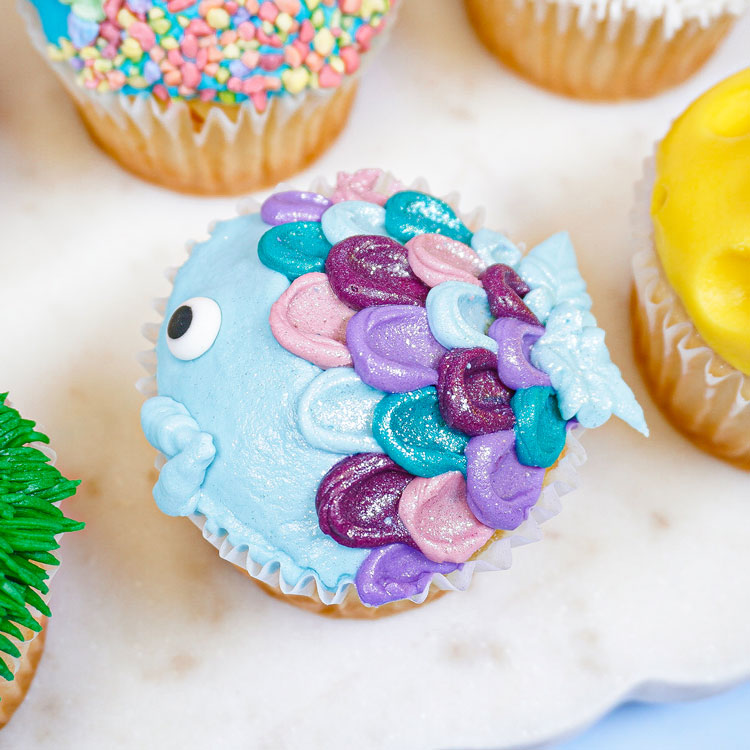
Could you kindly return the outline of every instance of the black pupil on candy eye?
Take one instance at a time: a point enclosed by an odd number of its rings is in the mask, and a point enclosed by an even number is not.
[[[191,324],[193,316],[193,312],[191,306],[183,305],[176,310],[171,317],[168,326],[168,335],[170,339],[178,339],[184,335],[188,330]]]

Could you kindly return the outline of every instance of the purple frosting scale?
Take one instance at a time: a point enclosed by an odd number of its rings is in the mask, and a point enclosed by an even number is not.
[[[293,222],[304,221],[319,222],[324,212],[332,205],[331,201],[322,195],[312,192],[292,190],[274,193],[262,204],[260,213],[263,221],[270,225],[279,225]]]
[[[347,457],[333,466],[320,483],[316,496],[316,506],[321,530],[344,546],[358,548],[370,548],[400,542],[407,544],[414,544],[398,513],[398,506],[403,490],[414,477],[382,453],[362,453]]]
[[[508,387],[517,390],[537,386],[550,386],[550,380],[547,374],[533,366],[530,361],[530,350],[545,331],[543,326],[526,322],[515,318],[506,317],[497,319],[489,328],[488,335],[498,343],[497,363],[499,377]]]
[[[516,271],[509,266],[502,264],[495,264],[486,269],[479,278],[487,294],[492,315],[497,318],[510,317],[517,318],[526,322],[538,324],[538,320],[525,304],[522,298],[529,293],[530,289]]]
[[[439,362],[437,387],[440,411],[448,425],[465,433],[474,436],[512,429],[516,419],[510,404],[512,393],[501,381],[498,375],[498,360],[494,353],[481,347],[471,349],[455,349],[447,353]]]
[[[361,565],[357,573],[355,582],[361,601],[367,606],[377,606],[419,595],[429,585],[434,574],[447,574],[460,568],[463,564],[449,563],[437,563],[429,560],[419,550],[404,544],[394,544],[373,550]]]
[[[424,306],[429,289],[412,271],[408,261],[408,250],[390,237],[378,235],[357,235],[343,240],[335,245],[329,253],[325,266],[331,286],[341,301],[358,310],[371,306],[394,305],[405,305]]]
[[[514,530],[526,519],[530,508],[537,502],[541,492],[546,469],[522,465],[516,455],[514,430],[510,430],[472,438],[465,451],[467,459],[467,502],[472,512],[480,522],[494,529]]]
[[[352,317],[347,326],[346,338],[355,370],[363,382],[379,390],[391,393],[401,393],[437,384],[438,380],[437,366],[441,358],[447,351],[433,336],[430,329],[425,308],[408,305],[387,305],[363,309]]]

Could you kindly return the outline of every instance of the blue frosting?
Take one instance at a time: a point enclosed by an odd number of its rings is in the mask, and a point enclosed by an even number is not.
[[[483,228],[474,233],[471,239],[471,246],[480,257],[487,265],[502,264],[515,268],[521,258],[521,250],[504,235],[493,230]]]
[[[161,470],[159,479],[154,489],[154,496],[158,506],[166,514],[175,516],[192,514],[196,510],[199,493],[205,478],[205,473],[216,454],[212,436],[202,431],[183,405],[168,397],[160,396],[147,400],[142,409],[141,420],[145,435],[151,444],[159,447],[168,460]]]
[[[334,204],[325,211],[321,218],[321,226],[326,239],[333,245],[352,236],[363,235],[387,235],[385,224],[385,209],[379,205],[364,201],[344,201]]]
[[[564,303],[570,303],[583,310],[591,310],[592,301],[586,290],[586,284],[579,271],[574,248],[567,232],[560,232],[550,237],[532,249],[518,264],[518,272],[531,290],[524,298],[524,302],[543,324],[554,306]]]
[[[178,272],[166,312],[165,322],[182,302],[197,295],[213,298],[222,310],[222,327],[211,349],[193,361],[180,361],[170,354],[166,341],[166,322],[157,341],[159,395],[176,401],[176,406],[147,402],[143,409],[144,430],[150,442],[169,456],[181,453],[165,423],[177,414],[195,421],[181,429],[187,444],[194,433],[211,435],[216,452],[199,490],[187,497],[193,483],[188,477],[181,489],[160,479],[154,496],[172,512],[187,514],[193,509],[206,516],[209,531],[226,531],[233,545],[247,545],[251,557],[261,564],[278,563],[283,578],[290,586],[315,575],[329,591],[352,581],[368,550],[346,548],[321,532],[315,509],[317,484],[342,455],[313,448],[300,436],[296,403],[322,369],[284,350],[274,339],[267,321],[271,305],[290,284],[286,278],[262,265],[257,256],[258,239],[269,227],[255,214],[218,224],[210,240],[195,246],[188,262]]]
[[[557,394],[561,414],[567,420],[576,417],[583,427],[595,428],[607,421],[613,413],[646,436],[648,431],[643,412],[631,390],[624,381],[618,368],[611,360],[605,341],[605,332],[598,327],[592,314],[566,301],[554,307],[548,316],[545,332],[531,349],[531,361],[534,366],[547,373]]]
[[[31,0],[31,2],[37,10],[44,34],[48,41],[54,44],[58,43],[60,38],[68,38],[68,20],[71,13],[70,6],[63,3],[58,0]]]
[[[494,352],[498,352],[498,342],[486,335],[493,320],[491,313],[487,294],[481,287],[467,282],[450,280],[431,288],[426,300],[426,306],[430,330],[437,341],[447,349],[483,347]]]
[[[299,400],[299,424],[302,435],[311,445],[333,453],[350,454],[365,452],[382,452],[373,435],[373,414],[376,406],[386,394],[365,384],[351,367],[340,367],[324,371],[312,381]]]

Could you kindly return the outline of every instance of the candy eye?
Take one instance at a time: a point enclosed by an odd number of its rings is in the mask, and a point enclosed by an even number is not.
[[[173,313],[168,323],[166,340],[170,352],[177,358],[181,360],[194,360],[210,349],[218,334],[221,324],[221,311],[218,305],[214,300],[204,297],[194,297],[181,304]]]

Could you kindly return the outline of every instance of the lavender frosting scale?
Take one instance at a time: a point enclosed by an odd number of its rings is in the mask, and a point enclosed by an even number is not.
[[[300,221],[320,221],[323,214],[332,204],[330,200],[322,195],[313,192],[289,190],[272,194],[262,205],[260,213],[262,219],[266,224],[277,225]]]
[[[514,530],[526,519],[529,509],[534,506],[540,495],[546,470],[542,468],[521,465],[515,453],[515,435],[513,429],[472,438],[465,450],[467,461],[467,502],[472,512],[480,522],[494,529]]]
[[[462,564],[450,563],[437,563],[429,560],[419,550],[404,544],[393,544],[373,550],[361,565],[356,575],[355,582],[361,601],[367,606],[379,606],[391,602],[416,596],[426,589],[435,574],[448,574],[460,568]]]
[[[498,353],[497,358],[498,374],[502,382],[515,391],[533,386],[550,386],[550,380],[548,375],[532,365],[530,359],[532,347],[545,331],[543,326],[526,322],[515,318],[507,317],[496,320],[489,329],[488,335],[498,343]]]
[[[347,326],[346,337],[355,370],[363,382],[379,390],[394,393],[405,392],[436,384],[438,380],[437,365],[447,350],[439,344],[430,331],[425,308],[408,305],[386,305],[363,309],[352,317]]]

